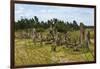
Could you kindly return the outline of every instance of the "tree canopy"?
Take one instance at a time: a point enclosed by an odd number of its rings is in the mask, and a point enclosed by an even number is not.
[[[35,17],[29,19],[25,18],[21,18],[21,19],[15,22],[15,30],[19,30],[28,29],[34,28],[39,31],[43,31],[50,28],[50,27],[54,28],[59,32],[65,32],[75,30],[79,30],[79,24],[78,26],[77,21],[73,20],[73,22],[67,22],[69,21],[65,22],[62,20],[58,20],[60,19],[55,18],[45,21],[39,21],[38,17],[37,16],[33,16]]]

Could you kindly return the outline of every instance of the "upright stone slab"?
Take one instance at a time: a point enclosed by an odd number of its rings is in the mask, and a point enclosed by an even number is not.
[[[86,32],[85,40],[86,44],[86,48],[89,48],[90,40],[90,32],[88,32],[90,31]]]
[[[37,43],[35,42],[36,40],[36,29],[34,27],[32,30],[32,39],[35,44]]]
[[[85,39],[85,31],[84,24],[82,23],[80,23],[80,44],[82,45]]]
[[[42,35],[43,37],[42,32],[39,32],[38,35],[38,41],[40,42],[40,46],[44,45],[43,44],[43,39]]]
[[[87,37],[89,41],[90,44],[90,31],[88,31],[87,36]]]

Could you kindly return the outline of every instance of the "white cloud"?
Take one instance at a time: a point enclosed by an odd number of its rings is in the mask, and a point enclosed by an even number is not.
[[[32,18],[34,16],[38,16],[39,20],[42,21],[40,20],[47,21],[49,19],[55,18],[66,21],[69,20],[67,21],[71,21],[75,20],[81,22],[81,21],[87,24],[94,24],[94,17],[93,13],[94,15],[93,9],[87,8],[83,8],[69,7],[62,7],[62,6],[58,8],[58,6],[46,6],[40,5],[42,6],[38,5],[16,5],[15,9],[15,13],[16,17],[15,15],[15,20],[17,20],[21,18],[22,15],[24,18]]]

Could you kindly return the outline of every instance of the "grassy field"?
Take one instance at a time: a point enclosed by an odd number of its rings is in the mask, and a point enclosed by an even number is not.
[[[49,64],[62,63],[77,62],[92,61],[94,61],[94,56],[93,58],[94,54],[94,39],[91,39],[91,42],[89,48],[90,46],[90,51],[86,52],[85,49],[85,48],[80,49],[80,51],[74,51],[73,49],[65,47],[64,45],[62,46],[58,46],[56,52],[52,51],[51,48],[52,50],[52,45],[50,44],[45,44],[45,43],[41,46],[39,42],[35,42],[37,43],[35,45],[33,41],[31,40],[33,39],[21,39],[15,38],[15,64],[16,66],[25,65],[45,64]]]

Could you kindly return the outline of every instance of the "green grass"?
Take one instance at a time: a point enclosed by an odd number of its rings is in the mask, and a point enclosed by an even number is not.
[[[93,58],[94,54],[94,34],[93,29],[91,32],[91,29],[87,29],[86,31],[90,30],[90,38],[91,38],[90,40],[91,42],[89,46],[90,51],[87,51],[87,49],[83,47],[84,48],[82,48],[78,51],[74,51],[73,48],[67,48],[67,47],[63,45],[64,46],[58,46],[57,45],[56,50],[55,52],[51,50],[52,48],[52,44],[45,44],[45,43],[41,46],[39,42],[36,42],[36,44],[31,40],[33,39],[26,39],[20,38],[18,37],[22,37],[21,36],[20,32],[15,32],[15,37],[16,35],[15,40],[15,66],[26,65],[30,65],[45,64],[51,64],[62,63],[77,62],[92,61],[94,61],[94,56]],[[69,32],[70,37],[72,44],[73,42],[73,40],[75,40],[79,41],[78,37],[80,36],[80,31],[71,31],[73,32]],[[44,35],[47,35],[47,32],[43,32]]]
[[[88,61],[92,61],[94,60],[92,55],[90,54],[92,53],[86,52],[86,53],[79,51],[80,52],[76,52],[71,49],[67,48],[64,46],[58,46],[55,53],[53,50],[52,52],[51,47],[53,47],[49,44],[44,44],[42,47],[37,41],[36,45],[33,43],[31,39],[17,39],[16,37],[15,42],[15,64],[16,66],[25,65],[32,65],[30,64],[34,65],[37,64],[35,65],[40,64],[47,64],[58,63],[62,63],[67,62],[65,63],[71,62],[75,62]],[[90,48],[93,53],[94,47],[94,46],[95,45],[91,44]]]

